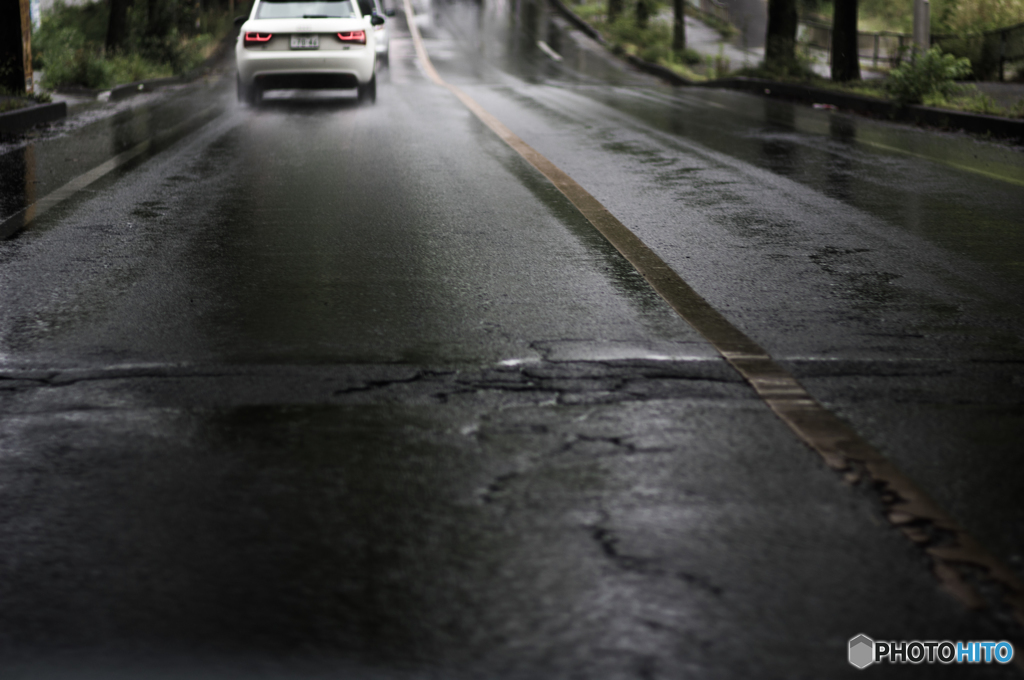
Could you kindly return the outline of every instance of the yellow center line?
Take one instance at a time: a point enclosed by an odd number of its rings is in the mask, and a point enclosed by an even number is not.
[[[744,377],[769,408],[832,468],[847,472],[851,481],[865,475],[888,492],[888,519],[914,541],[923,541],[922,523],[954,533],[954,541],[924,548],[933,561],[934,572],[944,589],[970,608],[984,607],[984,600],[960,572],[959,564],[980,567],[1005,588],[1005,601],[1024,626],[1024,587],[1013,571],[971,537],[919,487],[845,422],[819,403],[763,349],[719,313],[654,252],[571,177],[530,146],[459,88],[443,80],[434,68],[424,46],[410,0],[402,0],[419,62],[430,80],[450,91],[481,121],[559,189],[600,233],[621,253],[678,314],[715,347],[725,360]]]

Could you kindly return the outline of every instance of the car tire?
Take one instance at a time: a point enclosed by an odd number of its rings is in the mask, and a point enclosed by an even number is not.
[[[366,102],[375,103],[376,99],[376,74],[374,73],[369,82],[358,87],[358,98],[361,103]]]
[[[239,74],[237,78],[237,93],[238,101],[253,107],[257,106],[262,99],[262,90],[254,83],[245,86]]]
[[[251,107],[255,107],[259,106],[262,100],[262,89],[254,83],[246,89],[246,103]]]

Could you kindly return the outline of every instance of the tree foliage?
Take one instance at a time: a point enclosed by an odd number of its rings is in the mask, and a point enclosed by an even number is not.
[[[33,34],[33,59],[35,67],[43,71],[43,86],[49,88],[71,84],[100,89],[127,82],[181,73],[199,65],[218,35],[225,34],[232,19],[225,12],[226,7],[208,6],[203,15],[204,32],[196,34],[196,5],[182,0],[162,0],[176,6],[163,15],[163,21],[150,26],[147,0],[125,1],[119,11],[117,0],[68,6],[59,0],[43,15],[41,25]],[[110,15],[123,10],[123,25],[118,28],[118,20]]]
[[[956,0],[945,14],[944,21],[950,32],[958,34],[982,32],[988,30],[1024,23],[1024,0]]]

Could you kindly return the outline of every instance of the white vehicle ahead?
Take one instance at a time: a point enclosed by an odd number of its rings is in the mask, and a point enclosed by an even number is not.
[[[372,26],[376,38],[375,43],[378,62],[389,66],[389,27],[390,21],[386,20],[382,23],[377,23]],[[396,13],[394,9],[386,10],[383,0],[357,0],[363,16],[370,17],[375,14],[379,16],[389,18],[394,17]]]
[[[357,88],[360,99],[376,100],[376,38],[374,28],[385,20],[377,14],[364,18],[355,0],[256,0],[248,18],[242,25],[236,47],[238,99],[251,104],[258,104],[264,91],[278,89],[318,89]]]

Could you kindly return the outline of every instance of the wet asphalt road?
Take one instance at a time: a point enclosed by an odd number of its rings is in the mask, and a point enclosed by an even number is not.
[[[824,678],[856,676],[846,661],[847,640],[860,632],[878,639],[1022,640],[1000,593],[986,592],[992,606],[973,612],[940,589],[926,554],[887,522],[880,493],[828,469],[549,183],[420,70],[402,17],[374,107],[335,97],[275,99],[255,110],[236,105],[230,76],[135,100],[111,117],[97,110],[0,155],[0,220],[135,144],[178,126],[141,159],[108,175],[0,244],[0,672],[3,678]],[[672,90],[625,70],[537,6],[422,7],[427,50],[439,71],[595,195],[710,302],[925,489],[1020,577],[1024,577],[1024,348],[1024,161],[1019,150],[716,90]],[[876,668],[862,672],[883,677],[1014,677],[1011,666]],[[557,64],[534,46],[540,37],[565,57]]]

